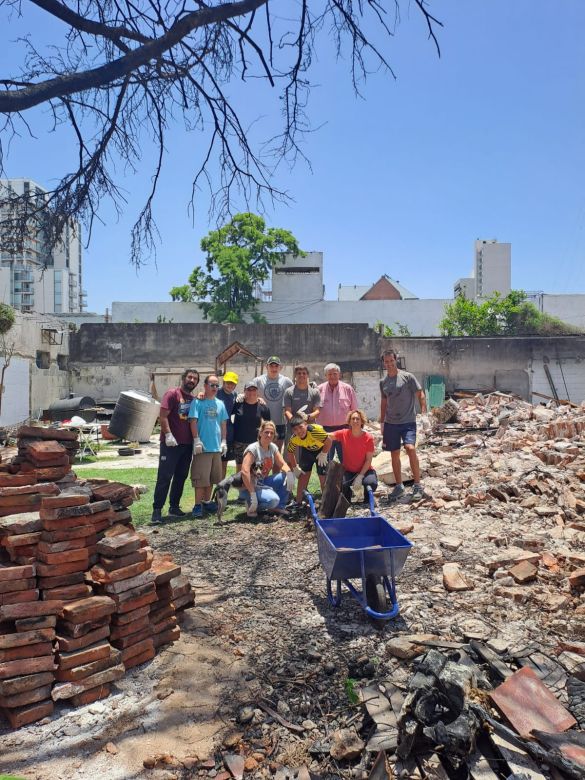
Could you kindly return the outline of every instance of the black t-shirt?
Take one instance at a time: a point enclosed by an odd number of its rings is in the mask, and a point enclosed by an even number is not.
[[[249,444],[257,440],[257,433],[262,420],[270,420],[271,418],[269,409],[266,405],[258,403],[252,404],[248,404],[244,402],[236,402],[233,409],[234,421],[234,441]]]

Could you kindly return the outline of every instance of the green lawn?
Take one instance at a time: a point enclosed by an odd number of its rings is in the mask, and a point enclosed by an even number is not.
[[[130,468],[126,469],[84,468],[78,472],[79,478],[84,479],[98,478],[121,482],[133,485],[145,485],[148,489],[146,493],[141,496],[140,500],[133,503],[131,509],[134,524],[138,526],[148,523],[151,518],[153,494],[156,482],[157,468]],[[222,519],[223,522],[232,520],[238,515],[245,511],[241,504],[236,504],[237,490],[232,488],[229,494],[229,501],[227,509]],[[190,511],[194,505],[193,489],[188,479],[185,485],[181,507],[186,512]],[[319,481],[314,472],[309,483],[309,489],[314,493],[320,494]],[[208,518],[204,521],[206,525],[213,525],[214,516]],[[228,467],[228,474],[234,473],[233,467]]]

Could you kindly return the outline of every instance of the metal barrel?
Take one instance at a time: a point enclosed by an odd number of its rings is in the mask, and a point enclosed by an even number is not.
[[[109,432],[128,441],[147,442],[150,438],[155,424],[160,412],[160,404],[148,394],[133,390],[121,391],[108,427]]]

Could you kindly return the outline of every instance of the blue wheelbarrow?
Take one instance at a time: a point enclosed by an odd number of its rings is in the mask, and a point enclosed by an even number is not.
[[[392,526],[390,522],[375,511],[372,492],[368,487],[369,515],[365,517],[353,517],[322,519],[318,517],[312,495],[305,493],[316,528],[319,558],[327,578],[327,594],[329,602],[333,607],[339,607],[342,597],[342,582],[368,616],[376,622],[383,622],[396,617],[400,611],[396,593],[396,579],[402,570],[407,557],[413,544]],[[361,591],[350,581],[361,580]],[[332,586],[335,581],[335,594]]]

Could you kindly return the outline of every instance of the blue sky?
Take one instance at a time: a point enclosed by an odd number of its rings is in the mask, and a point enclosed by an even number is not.
[[[445,26],[439,33],[442,57],[438,58],[414,9],[406,15],[387,53],[398,79],[379,73],[371,76],[357,99],[352,92],[346,61],[337,62],[326,45],[321,45],[312,78],[316,84],[309,108],[312,125],[320,128],[306,139],[304,148],[313,170],[301,162],[291,171],[283,167],[275,183],[290,192],[295,201],[265,212],[268,223],[293,230],[304,249],[324,251],[326,298],[336,298],[337,284],[371,284],[386,272],[421,297],[450,297],[454,281],[470,272],[475,238],[494,238],[512,243],[512,286],[548,292],[585,292],[585,192],[583,187],[585,154],[585,50],[581,42],[585,21],[585,4],[580,0],[432,0],[429,7]],[[156,261],[136,272],[128,262],[130,228],[142,204],[148,181],[147,164],[138,176],[121,175],[129,204],[119,219],[106,204],[85,254],[84,280],[89,310],[101,312],[115,300],[168,300],[169,287],[185,282],[193,267],[203,261],[198,241],[210,229],[207,193],[199,198],[194,224],[188,210],[194,161],[202,139],[177,127],[171,133],[155,212],[161,238]],[[22,137],[12,145],[6,163],[8,175],[31,177],[47,186],[67,170],[68,135],[63,130],[50,134],[40,131],[35,139]],[[270,128],[279,109],[277,98],[234,79],[230,92],[251,119],[262,114]],[[15,52],[9,43],[23,30],[16,19],[0,30],[0,66]],[[41,25],[45,35],[51,35],[40,10],[26,24],[33,34]]]

